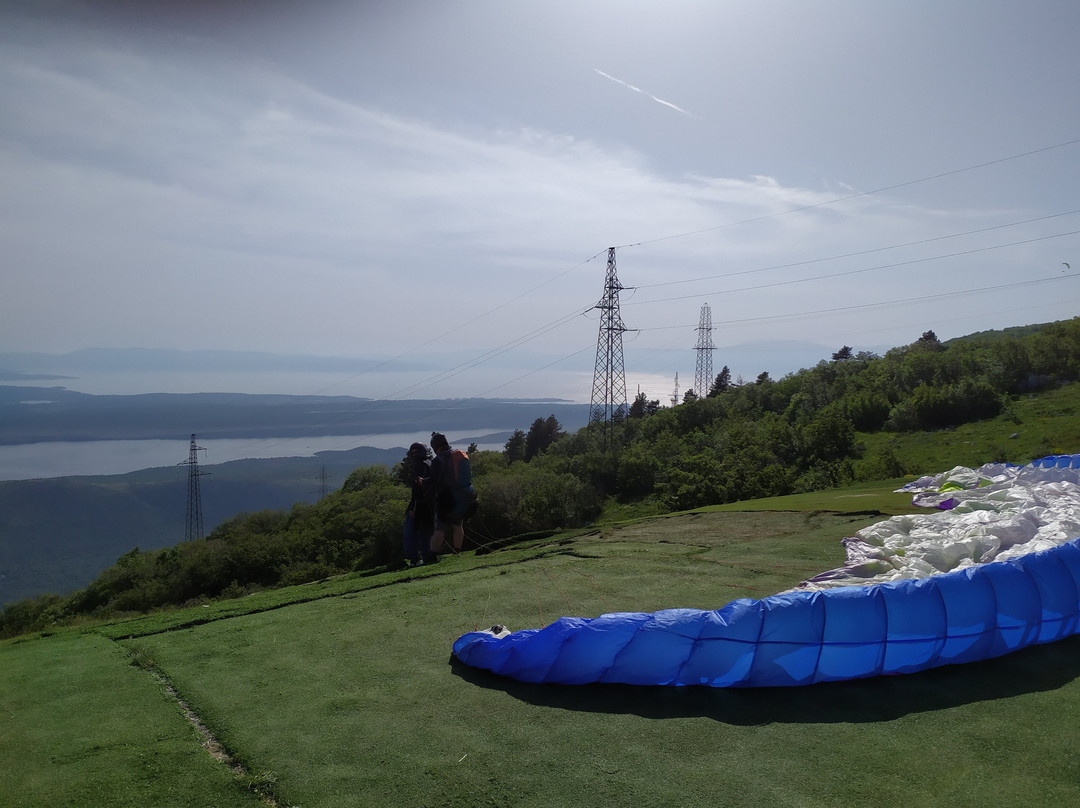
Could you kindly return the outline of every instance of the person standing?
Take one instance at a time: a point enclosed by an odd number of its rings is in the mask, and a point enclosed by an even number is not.
[[[435,504],[436,522],[430,545],[432,553],[438,553],[448,542],[454,553],[461,552],[464,536],[463,521],[473,515],[477,508],[477,495],[471,481],[471,470],[467,453],[461,450],[452,450],[444,434],[433,431],[430,444],[435,456],[431,463],[431,484],[435,492]]]
[[[433,486],[430,482],[432,464],[428,454],[428,449],[422,443],[414,442],[410,447],[403,461],[407,465],[406,470],[411,480],[411,497],[406,510],[403,532],[404,550],[408,566],[414,567],[439,560],[430,548],[435,519],[434,498]]]

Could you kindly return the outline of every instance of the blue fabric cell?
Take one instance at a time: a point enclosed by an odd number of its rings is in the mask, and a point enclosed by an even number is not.
[[[1068,568],[1062,560],[1060,554],[1034,554],[1017,559],[1017,565],[1035,584],[1041,611],[1037,619],[1038,635],[1035,641],[1040,643],[1053,641],[1075,633],[1079,603],[1076,584]]]
[[[883,666],[883,673],[906,673],[932,667],[943,648],[947,634],[945,605],[934,578],[927,578],[880,585],[886,605],[887,619],[885,660]]]
[[[978,568],[972,567],[937,577],[937,588],[945,608],[947,632],[943,646],[939,654],[939,661],[943,664],[955,664],[987,658],[993,645],[996,628],[996,599],[993,587],[985,576],[976,573]]]
[[[817,666],[816,681],[832,681],[880,674],[884,663],[887,614],[881,587],[847,587],[835,590],[835,595],[823,599],[825,611],[825,624],[822,645]]]
[[[748,681],[763,621],[761,601],[740,598],[726,605],[721,609],[705,613],[701,632],[692,652],[682,669],[680,679],[681,684],[721,687],[739,686]]]

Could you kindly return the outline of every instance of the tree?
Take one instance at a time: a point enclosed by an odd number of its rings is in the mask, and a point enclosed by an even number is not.
[[[728,493],[720,482],[721,467],[715,453],[710,450],[682,457],[675,465],[667,469],[667,479],[658,486],[660,498],[669,510],[682,510],[725,502]]]
[[[504,446],[504,455],[508,463],[519,461],[525,460],[525,446],[526,436],[523,430],[517,429],[513,433]]]
[[[928,330],[922,334],[915,344],[915,347],[930,351],[943,351],[946,349],[933,330]]]
[[[628,410],[628,418],[637,419],[654,414],[660,409],[660,400],[655,400],[649,401],[644,393],[639,392],[630,406]]]
[[[346,493],[360,491],[371,486],[385,484],[395,478],[381,466],[373,466],[358,467],[348,476],[342,486],[341,491]]]
[[[850,346],[844,345],[840,350],[832,354],[832,361],[844,361],[852,358],[853,354],[853,350]]]
[[[687,403],[695,401],[699,398],[698,394],[691,388],[683,394],[683,402]]]
[[[726,391],[732,386],[731,373],[726,364],[717,375],[707,395],[709,397],[715,397]]]
[[[807,462],[840,460],[855,453],[855,439],[853,423],[842,413],[841,407],[834,403],[816,411],[810,421],[802,430],[802,452]]]
[[[630,500],[642,497],[652,492],[660,464],[652,452],[639,445],[624,452],[619,456],[616,481],[620,498]]]
[[[562,436],[563,432],[561,426],[553,414],[546,419],[536,418],[525,438],[523,459],[528,462],[534,457],[543,452]]]

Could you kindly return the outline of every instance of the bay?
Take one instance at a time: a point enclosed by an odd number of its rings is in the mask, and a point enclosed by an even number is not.
[[[190,441],[164,440],[107,440],[76,442],[48,442],[25,444],[0,445],[0,481],[77,476],[122,474],[143,469],[186,464],[190,454]],[[249,458],[310,457],[325,451],[344,451],[364,446],[383,449],[399,447],[403,449],[415,440],[426,442],[423,434],[387,433],[376,435],[338,435],[296,438],[231,439],[197,440],[199,465],[211,465]],[[474,440],[482,450],[502,450],[511,428],[485,430],[447,434],[452,445],[463,447]]]

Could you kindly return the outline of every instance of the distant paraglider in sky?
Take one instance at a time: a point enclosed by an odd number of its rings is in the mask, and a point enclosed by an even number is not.
[[[564,617],[545,628],[509,632],[501,626],[463,635],[452,645],[455,656],[466,664],[525,682],[570,684],[609,683],[727,687],[789,686],[921,671],[938,666],[989,659],[1031,645],[1058,640],[1080,631],[1080,454],[1047,457],[1022,467],[996,463],[976,470],[961,467],[904,486],[929,513],[895,517],[862,530],[844,541],[848,558],[844,567],[813,577],[795,589],[759,600],[737,599],[717,610],[671,609],[650,613],[612,613],[593,618]]]

